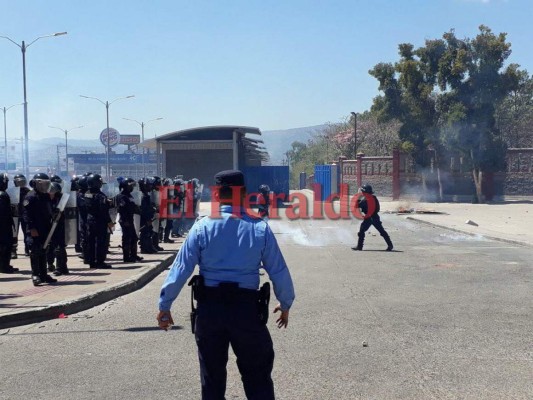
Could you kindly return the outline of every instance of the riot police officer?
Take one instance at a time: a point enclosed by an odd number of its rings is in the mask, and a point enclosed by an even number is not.
[[[76,198],[78,210],[78,240],[80,245],[81,251],[81,257],[86,265],[88,262],[89,258],[87,252],[87,203],[85,199],[85,195],[89,188],[87,182],[87,175],[82,175],[78,181],[78,185],[79,189],[77,193],[77,198]]]
[[[140,216],[140,239],[139,237],[141,253],[146,254],[152,254],[157,253],[157,249],[153,245],[152,237],[153,235],[153,230],[152,226],[155,214],[155,209],[151,201],[151,193],[154,181],[153,178],[147,177],[148,178],[143,178],[138,181],[140,191],[142,192]]]
[[[3,229],[0,229],[0,273],[11,273],[19,271],[10,265],[12,247],[14,238],[13,235],[13,229],[15,229],[14,221],[12,216],[11,203],[10,198],[6,191],[8,186],[9,179],[7,173],[0,173],[0,225]]]
[[[26,196],[30,190],[27,186],[27,181],[26,177],[22,174],[18,174],[14,176],[13,181],[16,187],[20,187],[20,197],[18,207],[18,216],[19,214],[18,224],[19,225],[15,227],[18,233],[19,226],[22,230],[24,239],[25,256],[29,256],[29,249],[26,244],[26,227],[23,217],[22,219],[23,211],[23,203]],[[13,244],[12,258],[15,259],[17,258],[18,240],[15,240]]]
[[[80,240],[79,225],[79,212],[77,209],[76,220],[76,236],[75,251],[78,253],[82,253],[82,249]],[[71,184],[70,191],[76,193],[76,198],[80,189],[79,184],[79,182],[80,176],[78,176],[74,175],[71,180]],[[78,209],[78,201],[76,201],[77,207]]]
[[[87,261],[91,268],[107,269],[112,268],[111,265],[105,263],[108,247],[108,231],[112,228],[113,224],[109,212],[109,202],[107,197],[101,190],[104,183],[102,177],[98,174],[92,174],[87,177],[87,183],[89,190],[85,193],[84,198],[87,209]]]
[[[46,251],[44,244],[50,231],[52,224],[52,206],[51,199],[48,193],[51,185],[50,177],[44,173],[36,173],[30,183],[31,190],[26,197],[23,203],[24,211],[23,217],[26,224],[27,238],[27,244],[30,249],[30,260],[32,272],[32,279],[34,286],[38,286],[42,283],[54,283],[58,281],[47,274]]]
[[[182,237],[181,231],[183,220],[184,200],[185,196],[184,193],[184,181],[180,178],[176,178],[173,180],[174,188],[174,195],[176,202],[174,205],[174,209],[173,213],[176,217],[173,222],[172,233],[172,237]]]
[[[152,206],[154,209],[154,220],[152,224],[152,243],[154,248],[158,251],[163,251],[164,249],[159,244],[159,231],[161,227],[160,212],[159,208],[160,206],[160,192],[162,181],[160,177],[156,176],[151,178],[153,183],[152,192],[151,194]]]
[[[62,212],[57,221],[56,227],[52,235],[51,240],[47,249],[47,257],[48,271],[53,272],[54,276],[67,275],[69,274],[67,263],[65,225],[65,216]],[[58,205],[63,195],[61,184],[59,183],[57,178],[50,177],[56,181],[51,183],[50,196],[52,200],[53,214],[55,220],[59,212]],[[54,265],[54,260],[56,261],[56,265]]]
[[[174,243],[174,240],[170,239],[170,234],[172,230],[173,220],[169,216],[169,210],[172,206],[171,202],[167,207],[167,212],[165,218],[163,219],[162,215],[162,210],[160,210],[161,219],[160,220],[159,238],[160,242],[169,243]],[[174,198],[173,191],[171,187],[172,181],[169,177],[162,180],[162,186],[168,200],[173,200]]]
[[[387,245],[386,251],[393,251],[393,244],[388,234],[383,227],[379,216],[380,206],[378,199],[374,194],[372,186],[368,184],[364,184],[360,189],[361,192],[372,196],[375,206],[374,210],[371,215],[368,215],[369,211],[368,203],[366,197],[361,199],[359,202],[359,207],[365,215],[365,218],[362,222],[358,234],[358,242],[356,247],[352,247],[353,250],[363,250],[363,246],[365,237],[365,232],[373,225],[384,239]]]
[[[118,184],[121,191],[116,197],[117,212],[120,216],[119,222],[122,230],[122,240],[123,262],[135,262],[143,260],[143,258],[137,255],[137,246],[138,238],[135,230],[134,221],[134,214],[138,206],[135,204],[134,199],[131,193],[136,185],[136,182],[131,178],[125,178]]]
[[[268,185],[264,184],[263,184],[259,186],[259,192],[257,198],[258,207],[259,215],[263,218],[268,217],[269,215],[270,197],[270,189]]]

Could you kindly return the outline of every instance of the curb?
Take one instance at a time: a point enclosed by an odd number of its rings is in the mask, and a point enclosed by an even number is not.
[[[500,237],[492,236],[479,233],[474,233],[455,228],[450,227],[443,225],[438,224],[420,219],[410,216],[406,216],[405,219],[410,220],[447,230],[472,236],[480,235],[488,239],[522,246],[527,247],[533,247],[533,244],[516,240],[502,238]]]
[[[57,318],[62,313],[68,315],[80,312],[107,302],[116,298],[133,292],[141,288],[151,281],[172,264],[176,254],[172,254],[159,263],[151,263],[146,265],[148,268],[143,272],[110,287],[103,288],[103,289],[72,300],[52,304],[41,308],[10,314],[0,316],[0,329],[8,328],[35,323]]]

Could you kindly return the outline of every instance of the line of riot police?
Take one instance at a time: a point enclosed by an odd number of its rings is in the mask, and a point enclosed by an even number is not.
[[[15,175],[12,187],[8,187],[9,178],[7,174],[0,174],[0,222],[4,228],[0,236],[0,273],[14,273],[19,270],[10,265],[11,259],[18,257],[18,232],[21,227],[24,237],[24,254],[30,258],[33,285],[38,286],[44,283],[54,283],[58,281],[48,273],[58,276],[69,274],[66,249],[67,245],[73,245],[85,264],[94,269],[108,269],[112,266],[106,262],[111,237],[115,224],[113,217],[115,210],[122,232],[123,262],[140,262],[143,258],[137,255],[137,243],[141,253],[151,254],[164,250],[159,243],[174,243],[170,236],[179,237],[186,233],[192,223],[184,218],[188,203],[193,205],[195,217],[202,188],[197,179],[186,182],[179,178],[145,177],[136,182],[133,178],[118,178],[120,193],[109,198],[101,189],[105,183],[99,174],[89,172],[72,178],[70,183],[65,183],[59,176],[36,173],[28,184],[24,175]],[[165,218],[160,218],[161,192],[167,200]],[[186,201],[188,195],[192,198],[191,202]]]

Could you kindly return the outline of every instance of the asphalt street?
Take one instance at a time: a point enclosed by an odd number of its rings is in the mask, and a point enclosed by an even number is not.
[[[294,278],[297,298],[291,311],[288,330],[277,330],[274,316],[268,321],[277,353],[273,376],[278,399],[296,400],[391,399],[533,399],[533,249],[451,232],[418,223],[395,215],[383,215],[382,219],[398,251],[384,252],[385,242],[372,229],[363,252],[353,251],[359,220],[270,221]],[[190,293],[186,287],[172,308],[177,326],[167,333],[156,328],[157,299],[165,272],[141,290],[89,310],[60,319],[0,331],[0,399],[200,399],[199,371],[195,343],[188,320]],[[227,399],[245,399],[233,354],[228,364]]]

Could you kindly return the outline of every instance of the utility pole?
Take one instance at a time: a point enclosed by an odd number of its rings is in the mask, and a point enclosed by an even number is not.
[[[358,158],[357,157],[357,115],[355,112],[351,112],[352,117],[353,115],[354,121],[354,159]]]

